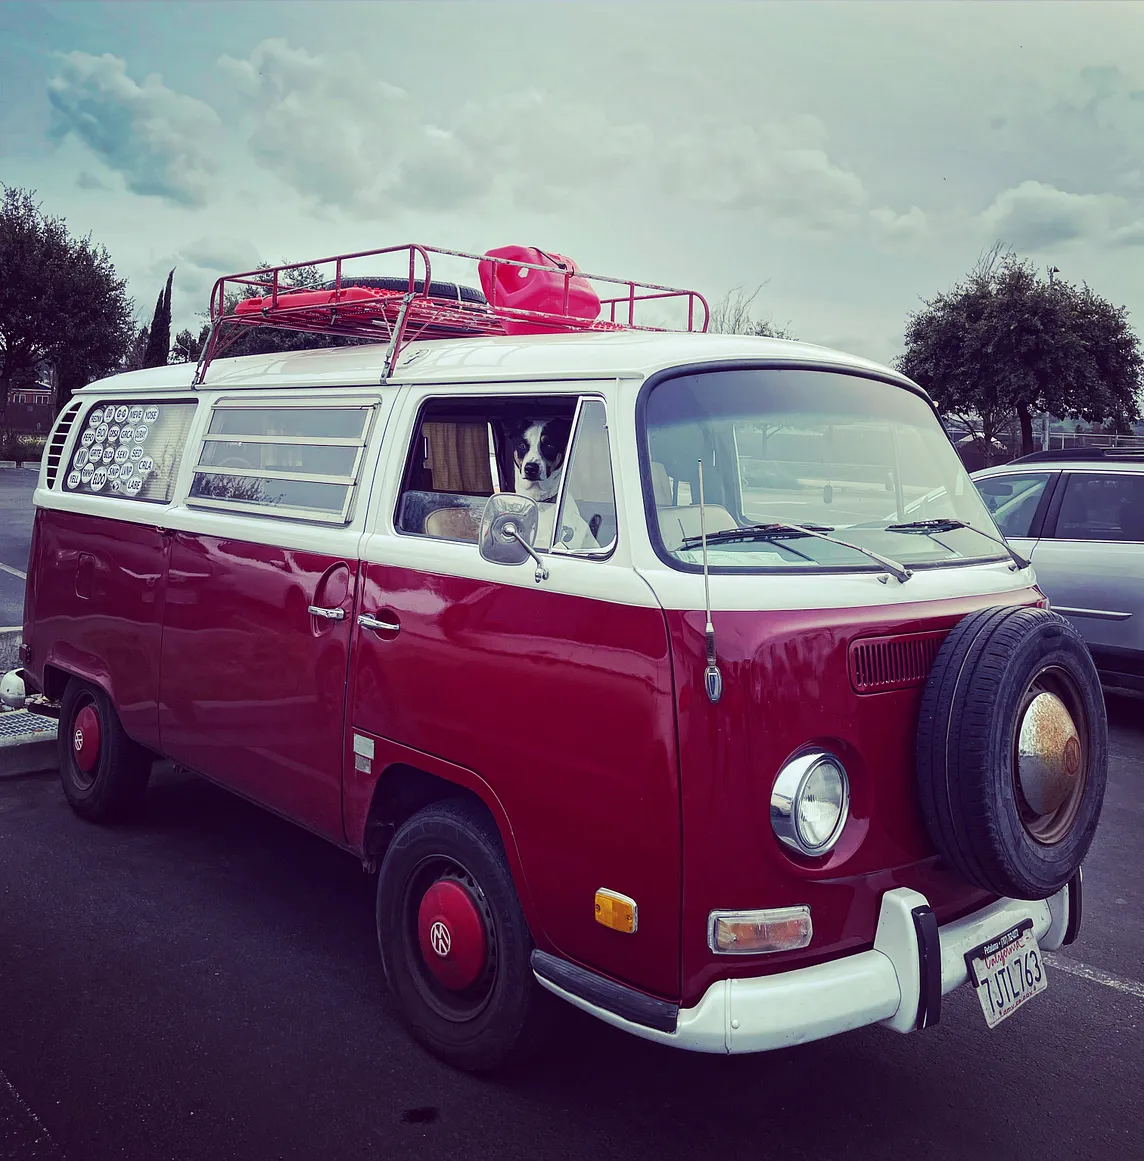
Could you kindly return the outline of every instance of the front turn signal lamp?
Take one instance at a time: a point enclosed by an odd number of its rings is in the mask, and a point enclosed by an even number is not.
[[[709,918],[709,946],[713,952],[728,954],[759,954],[795,950],[808,946],[811,941],[813,930],[809,905],[741,912],[713,911]]]

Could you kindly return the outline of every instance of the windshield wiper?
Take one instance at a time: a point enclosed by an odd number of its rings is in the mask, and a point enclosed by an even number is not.
[[[817,525],[803,525],[781,522],[770,522],[761,524],[742,526],[709,533],[706,538],[708,543],[729,543],[739,540],[766,539],[793,536],[805,536],[817,538],[855,551],[874,560],[888,570],[902,584],[912,576],[911,571],[900,563],[862,546],[856,545],[827,534],[833,530],[831,526]],[[690,536],[683,539],[682,547],[689,548],[702,543],[703,536]]]
[[[1029,567],[1030,562],[1015,551],[1004,539],[997,537],[961,520],[948,518],[936,518],[884,526],[887,532],[924,534],[930,536],[962,529],[968,529],[1003,547],[1009,554],[1018,567],[1023,569]]]

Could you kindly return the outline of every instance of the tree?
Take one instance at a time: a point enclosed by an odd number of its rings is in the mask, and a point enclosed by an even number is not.
[[[169,355],[171,314],[171,296],[174,268],[169,274],[164,290],[160,291],[152,321],[148,332],[143,359],[141,366],[147,368],[167,365]]]
[[[6,398],[10,385],[33,381],[40,364],[51,364],[57,372],[56,409],[60,410],[75,389],[119,367],[134,334],[133,309],[124,280],[118,277],[107,251],[87,237],[72,238],[63,219],[45,214],[30,191],[4,186],[0,210],[0,393]]]
[[[908,316],[904,351],[896,366],[930,392],[942,414],[959,418],[983,443],[986,464],[991,463],[995,437],[1014,421],[1019,425],[1023,455],[1033,451],[1032,421],[1035,413],[1112,423],[1120,431],[1139,418],[1139,394],[1144,385],[1144,358],[1124,307],[1115,307],[1087,287],[1051,277],[1041,278],[1033,266],[998,244],[985,254],[967,278]]]
[[[734,289],[712,308],[708,329],[711,333],[748,335],[786,339],[791,339],[795,337],[787,327],[777,327],[770,321],[756,318],[753,314],[753,305],[762,288],[761,284],[748,296],[741,286]]]
[[[189,328],[185,328],[177,334],[171,350],[171,356],[176,363],[198,362],[210,333],[210,324],[203,324],[197,336],[197,338]]]

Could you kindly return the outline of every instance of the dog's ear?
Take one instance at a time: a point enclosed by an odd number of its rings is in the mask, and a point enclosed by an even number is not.
[[[541,449],[550,455],[559,455],[562,459],[567,453],[571,430],[571,419],[561,417],[548,420],[545,424],[542,437],[542,444],[548,447]]]

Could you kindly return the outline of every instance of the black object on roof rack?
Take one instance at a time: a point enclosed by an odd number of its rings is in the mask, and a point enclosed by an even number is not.
[[[592,331],[662,330],[706,331],[711,314],[705,298],[696,291],[583,273],[570,259],[528,247],[506,247],[479,255],[411,243],[228,275],[217,280],[210,298],[211,330],[194,376],[193,385],[202,385],[209,367],[249,327],[265,327],[389,342],[383,374],[388,379],[405,344],[417,339],[506,334],[544,334]],[[483,291],[432,280],[431,254],[475,262]],[[650,302],[660,306],[670,299],[686,308],[686,326],[675,328],[637,321],[637,309]],[[345,263],[388,255],[396,259],[400,275],[391,278],[369,271],[357,276],[344,270]],[[317,287],[291,287],[284,276],[295,270],[332,265],[334,278]]]
[[[1130,461],[1144,460],[1144,448],[1092,447],[1085,447],[1071,450],[1065,449],[1044,450],[1035,452],[1011,461],[1015,463],[1066,461],[1115,461],[1119,460]]]

